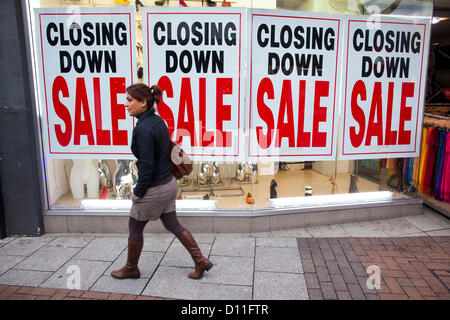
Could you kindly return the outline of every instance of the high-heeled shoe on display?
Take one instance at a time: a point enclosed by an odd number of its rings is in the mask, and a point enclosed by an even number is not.
[[[179,0],[179,4],[184,7],[187,7],[187,4],[183,1],[185,0]]]
[[[212,7],[216,6],[216,2],[215,2],[211,0],[206,0],[207,4],[207,5]],[[202,5],[203,7],[204,0],[202,0]]]
[[[223,0],[222,5],[222,7],[231,7],[231,2],[224,0]]]
[[[166,0],[157,0],[156,2],[155,0],[155,5],[160,6],[164,5],[165,1]],[[167,1],[169,5],[169,0],[167,0]]]

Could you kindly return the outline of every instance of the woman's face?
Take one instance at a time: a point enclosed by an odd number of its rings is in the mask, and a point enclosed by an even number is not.
[[[145,98],[143,101],[139,101],[127,93],[126,95],[126,99],[125,106],[130,116],[137,117],[148,109],[146,108],[147,102]]]

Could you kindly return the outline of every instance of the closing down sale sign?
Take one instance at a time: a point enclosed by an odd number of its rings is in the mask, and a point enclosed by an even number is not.
[[[243,37],[245,22],[245,10],[232,8],[169,8],[143,8],[144,82],[150,85],[157,84],[163,91],[163,100],[157,107],[158,114],[166,121],[172,140],[177,141],[193,160],[218,160],[237,161],[244,158],[243,122],[244,118],[244,75]]]
[[[49,158],[133,158],[129,148],[134,121],[126,112],[124,105],[126,87],[135,82],[135,41],[134,10],[130,8],[78,8],[73,13],[64,8],[55,8],[35,9],[35,29],[37,49],[37,63],[39,70],[40,94],[43,118],[44,143],[46,153]]]
[[[249,137],[248,157],[256,161],[278,161],[330,160],[335,159],[337,116],[339,98],[338,85],[340,68],[339,63],[341,51],[340,43],[342,28],[341,20],[336,16],[323,14],[313,15],[302,12],[282,11],[252,10],[250,19],[251,27],[250,33],[251,45],[249,46],[248,109],[246,124]]]
[[[349,19],[348,24],[346,62],[346,69],[344,73],[344,84],[345,92],[341,125],[342,132],[340,141],[339,154],[339,159],[364,159],[406,157],[414,157],[419,156],[421,129],[428,49],[429,22],[424,21],[402,21],[385,18],[378,22],[368,21],[357,19]]]

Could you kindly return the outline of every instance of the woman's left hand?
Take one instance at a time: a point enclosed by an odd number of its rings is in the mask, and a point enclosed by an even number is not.
[[[136,201],[142,198],[137,197],[134,193],[133,191],[131,194],[131,199],[132,201]]]

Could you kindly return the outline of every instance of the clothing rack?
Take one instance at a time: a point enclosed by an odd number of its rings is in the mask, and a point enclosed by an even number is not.
[[[427,113],[425,113],[424,116],[424,122],[423,122],[425,127],[437,127],[448,130],[450,129],[450,118],[448,117],[440,116]]]
[[[450,217],[450,205],[448,201],[442,198],[442,192],[440,197],[436,199],[436,194],[432,187],[431,191],[431,195],[429,192],[425,192],[422,188],[424,188],[423,181],[424,177],[417,180],[420,180],[420,184],[416,185],[418,189],[420,197],[423,199],[424,204],[429,206],[443,214]],[[431,128],[435,128],[441,131],[448,132],[450,131],[450,117],[441,116],[429,113],[424,113],[423,127],[428,129],[426,130],[431,130]],[[430,158],[424,159],[422,156],[423,150],[421,150],[419,173],[422,173],[422,166],[427,166],[426,169],[430,164]],[[432,167],[439,163],[439,159],[441,159],[441,166],[443,162],[442,157],[439,153],[436,159],[435,158]],[[437,177],[437,173],[439,170],[439,166],[432,169],[432,173]],[[422,139],[422,149],[431,147],[428,145],[424,145],[424,141]],[[435,183],[434,178],[431,180],[433,184]],[[445,152],[445,148],[441,152]],[[436,184],[434,188],[437,188]],[[441,175],[441,179],[443,179]],[[442,191],[442,184],[441,189]]]

